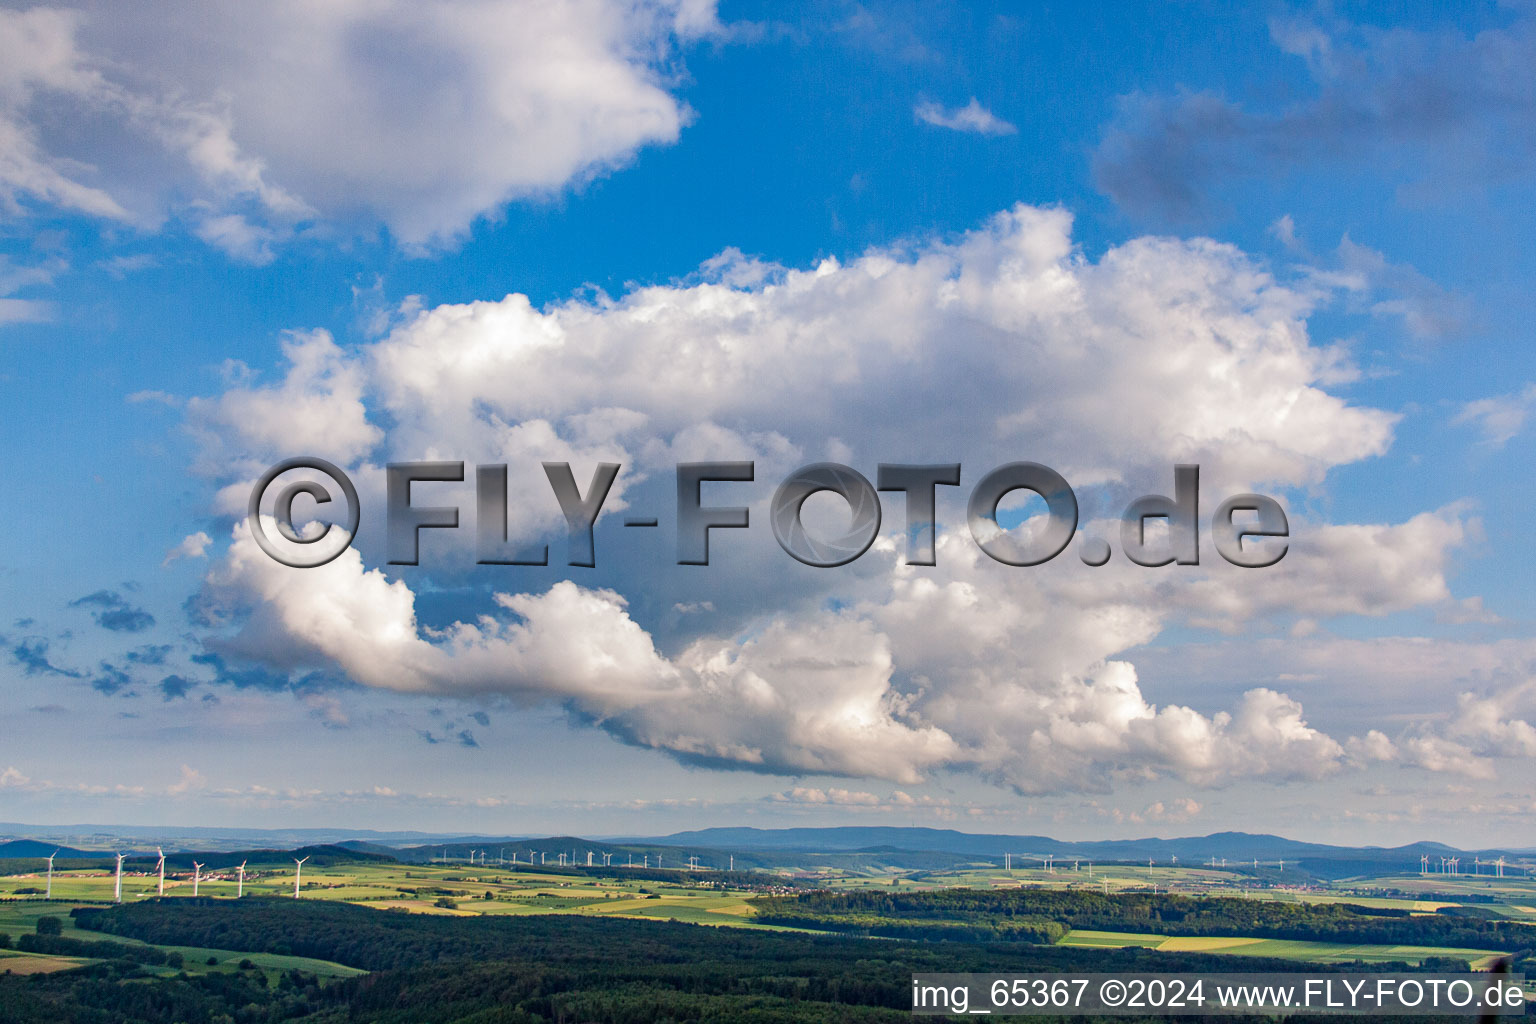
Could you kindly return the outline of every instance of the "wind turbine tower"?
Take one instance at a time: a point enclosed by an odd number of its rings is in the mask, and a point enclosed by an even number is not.
[[[158,896],[164,897],[164,878],[165,856],[162,848],[157,848],[159,858],[157,866],[158,874]]]
[[[243,897],[243,885],[246,865],[247,861],[243,861],[238,867],[238,876],[237,899]]]
[[[203,864],[194,861],[194,897],[198,896],[200,883],[200,870]]]
[[[47,859],[48,865],[48,872],[47,883],[45,893],[45,899],[51,899],[51,884],[54,867],[54,859],[59,851],[55,850]]]
[[[309,855],[304,858],[295,859],[296,869],[294,888],[294,899],[299,898],[301,878],[302,864],[309,859]]]
[[[122,853],[117,854],[115,894],[114,899],[115,903],[121,903],[122,864],[127,855]]]

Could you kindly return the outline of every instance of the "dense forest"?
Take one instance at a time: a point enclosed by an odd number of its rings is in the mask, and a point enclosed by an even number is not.
[[[1016,943],[913,943],[711,927],[680,923],[559,916],[461,918],[380,911],[334,903],[255,898],[237,901],[178,899],[78,911],[77,923],[116,939],[317,957],[369,970],[369,975],[324,983],[290,970],[271,985],[260,971],[152,977],[142,964],[118,959],[77,971],[27,977],[0,976],[0,1004],[6,1024],[69,1020],[92,1024],[246,1024],[290,1020],[318,1024],[365,1021],[393,1024],[547,1024],[588,1021],[639,1022],[891,1022],[909,1020],[911,976],[916,972],[1173,971],[1230,969],[1231,960],[1206,954],[1166,954],[1143,950],[1090,950]],[[1243,961],[1244,970],[1338,970],[1255,957]]]
[[[1153,933],[1174,936],[1239,936],[1361,944],[1441,946],[1530,952],[1536,945],[1536,926],[1512,921],[1448,915],[1421,915],[1342,904],[1304,904],[1259,900],[1123,893],[1110,896],[1084,891],[943,889],[923,892],[846,891],[758,897],[754,904],[761,922],[883,937],[985,941],[1055,942],[1071,929]]]

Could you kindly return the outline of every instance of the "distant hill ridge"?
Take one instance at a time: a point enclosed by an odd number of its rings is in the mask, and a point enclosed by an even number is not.
[[[1466,853],[1497,855],[1519,854],[1511,850],[1462,851],[1436,842],[1419,842],[1396,847],[1349,847],[1296,841],[1273,835],[1228,832],[1192,837],[1069,842],[1038,835],[979,834],[920,827],[847,826],[822,828],[761,829],[748,827],[726,827],[680,832],[658,837],[616,841],[755,850],[855,851],[882,848],[915,851],[939,851],[989,857],[1042,855],[1131,861],[1149,858],[1167,864],[1174,856],[1191,865],[1225,857],[1230,864],[1240,860],[1329,859],[1360,861],[1415,861],[1421,856],[1438,857]]]
[[[783,828],[719,827],[648,837],[506,836],[309,829],[225,829],[203,839],[182,828],[89,826],[37,827],[0,825],[0,837],[8,833],[19,838],[0,842],[0,859],[45,857],[57,850],[63,859],[100,858],[118,850],[132,851],[135,861],[162,845],[175,863],[190,851],[220,852],[220,860],[273,860],[312,853],[324,859],[391,859],[418,863],[442,858],[467,860],[472,851],[492,861],[515,854],[525,864],[532,850],[554,863],[560,853],[573,853],[584,865],[587,850],[610,853],[614,864],[664,855],[667,866],[683,855],[719,854],[707,863],[714,868],[732,862],[743,868],[780,866],[798,863],[851,864],[851,857],[923,868],[940,868],[939,856],[960,863],[987,860],[1001,863],[1003,855],[1130,862],[1151,860],[1193,866],[1223,859],[1234,869],[1248,862],[1305,861],[1327,874],[1326,865],[1370,864],[1401,869],[1415,865],[1424,856],[1437,865],[1441,857],[1530,858],[1531,849],[1459,849],[1437,842],[1418,842],[1395,847],[1345,846],[1304,842],[1273,835],[1230,831],[1201,836],[1072,842],[1039,835],[983,834],[925,827],[863,826]],[[74,845],[46,838],[76,836]]]

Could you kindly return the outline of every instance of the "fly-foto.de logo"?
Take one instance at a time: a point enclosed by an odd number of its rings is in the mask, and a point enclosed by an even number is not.
[[[904,496],[908,565],[935,565],[936,488],[960,486],[961,464],[878,464],[875,484],[850,466],[825,461],[800,468],[778,484],[769,509],[770,526],[782,550],[805,565],[824,568],[846,565],[864,555],[880,532],[883,511],[880,491]],[[356,487],[341,469],[320,458],[298,457],[275,464],[255,483],[248,505],[248,522],[254,539],[270,557],[292,568],[311,568],[332,561],[353,542],[362,515]],[[991,470],[971,489],[966,521],[974,541],[992,559],[1014,567],[1047,563],[1066,549],[1078,532],[1079,506],[1072,488],[1058,472],[1035,462],[1012,462]],[[1198,565],[1200,520],[1199,466],[1179,463],[1175,468],[1173,495],[1149,494],[1130,502],[1119,521],[1119,541],[1126,559],[1140,566]],[[459,529],[461,512],[457,506],[416,504],[412,485],[465,481],[465,462],[421,461],[386,465],[386,552],[389,565],[418,565],[421,529]],[[702,484],[754,483],[756,469],[752,461],[686,462],[676,465],[676,558],[678,565],[708,565],[711,530],[750,528],[749,507],[702,504]],[[1289,523],[1279,502],[1262,494],[1241,493],[1223,499],[1210,520],[1211,539],[1222,558],[1238,567],[1259,568],[1277,564],[1288,551]],[[594,527],[622,465],[600,462],[583,494],[567,462],[543,462],[543,469],[568,528],[568,565],[595,567]],[[475,466],[475,533],[478,564],[548,566],[548,544],[519,548],[508,543],[508,475],[505,463]],[[301,531],[294,527],[294,502],[302,495],[321,505],[334,500],[330,488],[311,478],[279,484],[280,477],[300,470],[329,476],[347,505],[340,544],[327,521]],[[813,533],[802,520],[806,499],[823,491],[839,496],[850,514],[847,527],[830,535]],[[1005,496],[1020,490],[1038,494],[1047,508],[1028,531],[1010,531],[998,523],[998,509]],[[1083,535],[1078,542],[1079,558],[1088,566],[1103,566],[1113,555],[1108,539]],[[626,516],[624,527],[657,528],[657,517]],[[268,531],[269,519],[286,544],[279,544]],[[1164,531],[1147,530],[1157,520],[1167,525]]]

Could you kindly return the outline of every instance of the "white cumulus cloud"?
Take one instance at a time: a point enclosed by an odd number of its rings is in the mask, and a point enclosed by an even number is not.
[[[407,247],[446,245],[514,199],[548,194],[623,162],[645,145],[672,143],[692,115],[674,93],[678,47],[719,28],[711,2],[584,0],[550,5],[524,0],[440,0],[355,4],[211,2],[190,8],[154,0],[0,10],[0,205],[18,213],[23,198],[103,218],[154,226],[173,215],[186,219],[196,234],[239,259],[261,263],[303,223],[315,220],[382,222]]]
[[[1173,462],[1200,463],[1206,515],[1225,493],[1264,486],[1280,494],[1320,485],[1332,468],[1386,452],[1396,418],[1329,392],[1351,372],[1341,352],[1312,343],[1306,325],[1318,287],[1289,288],[1233,247],[1202,239],[1135,238],[1090,261],[1074,248],[1066,211],[1015,206],[964,237],[799,269],[758,266],[746,277],[717,262],[699,280],[535,309],[524,296],[416,311],[381,339],[347,350],[317,331],[286,338],[287,371],[269,384],[240,373],[225,393],[188,403],[224,513],[239,515],[253,477],[276,459],[311,450],[349,469],[368,508],[379,508],[383,461],[441,458],[508,463],[513,495],[549,495],[540,461],[569,461],[582,482],[598,460],[625,465],[606,508],[669,495],[676,460],[754,458],[762,485],[742,492],[760,536],[771,482],[799,464],[829,455],[872,471],[874,461],[964,461],[967,485],[996,464],[1028,457],[1050,464],[1083,490],[1083,533],[1111,537],[1125,500],[1170,485]],[[1200,567],[1082,566],[1072,552],[1031,570],[998,565],[979,551],[952,504],[942,512],[937,567],[905,566],[899,506],[887,501],[886,533],[854,567],[808,572],[767,542],[736,546],[729,569],[631,574],[610,585],[482,586],[483,612],[433,626],[419,619],[417,579],[388,574],[366,520],[357,547],[321,570],[289,571],[261,555],[240,524],[203,597],[239,626],[213,640],[220,649],[283,670],[336,669],[361,685],[409,692],[553,702],[622,739],[695,763],[789,774],[821,773],[911,783],[941,770],[971,771],[1023,793],[1092,790],[1165,776],[1214,787],[1236,778],[1320,778],[1359,760],[1353,749],[1310,722],[1299,701],[1269,680],[1233,684],[1231,698],[1193,702],[1146,688],[1130,654],[1178,624],[1234,629],[1252,621],[1381,614],[1450,602],[1446,564],[1470,527],[1456,507],[1394,523],[1330,524],[1293,516],[1290,555],[1272,570],[1235,569],[1205,544]],[[527,541],[564,526],[553,500],[514,501],[508,536]],[[470,485],[432,492],[472,510]],[[463,587],[467,556],[435,570]]]

